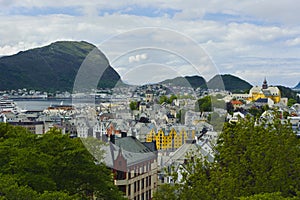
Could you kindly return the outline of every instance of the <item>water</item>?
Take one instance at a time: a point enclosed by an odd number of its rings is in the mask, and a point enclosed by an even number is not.
[[[43,110],[47,108],[52,105],[71,105],[72,101],[71,99],[69,100],[14,100],[14,101],[20,109],[25,110]]]

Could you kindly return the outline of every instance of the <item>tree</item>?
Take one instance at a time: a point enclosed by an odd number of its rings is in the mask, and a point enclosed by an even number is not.
[[[168,97],[166,95],[162,95],[161,97],[160,95],[159,104],[161,104],[165,102],[167,103],[168,101]]]
[[[160,104],[165,103],[170,104],[174,101],[173,100],[177,99],[177,96],[173,94],[169,97],[171,98],[169,98],[165,95],[160,96],[159,102]]]
[[[289,98],[288,101],[288,106],[290,107],[294,105],[296,102],[297,104],[297,100],[293,99],[294,98]]]
[[[130,109],[133,111],[134,110],[138,110],[138,102],[134,101],[131,101],[129,105]]]
[[[269,193],[257,194],[252,196],[246,197],[242,197],[238,199],[240,200],[295,200],[300,198],[294,197],[283,197],[280,192],[275,192],[277,193]]]
[[[267,124],[263,122],[258,125],[255,119],[249,117],[235,124],[226,123],[222,133],[219,138],[215,149],[217,153],[214,162],[210,163],[200,158],[196,159],[194,156],[190,157],[191,161],[185,164],[185,168],[189,173],[183,175],[182,183],[176,183],[167,190],[175,192],[177,198],[173,199],[231,199],[249,197],[248,199],[258,199],[259,195],[266,197],[278,196],[278,199],[287,199],[295,197],[300,189],[300,150],[299,152],[300,142],[292,130],[291,125],[287,123],[283,123],[277,117],[272,124]],[[160,189],[157,193],[161,193]]]
[[[202,98],[197,101],[196,106],[196,111],[204,112],[208,112],[212,111],[212,105],[211,98],[210,96],[206,96]]]
[[[34,197],[26,199],[35,199],[40,197],[44,199],[53,199],[56,195],[58,199],[68,199],[67,196],[72,197],[80,197],[80,199],[86,199],[94,196],[103,199],[122,199],[122,195],[114,185],[111,173],[104,164],[94,158],[85,147],[81,140],[78,138],[71,139],[68,135],[63,135],[59,130],[54,129],[43,135],[36,135],[29,132],[25,128],[15,127],[5,124],[0,124],[0,174],[9,176],[9,181],[14,181],[17,187],[13,188],[16,191],[25,191]],[[8,195],[7,190],[0,188],[0,194]]]
[[[177,96],[173,94],[172,94],[168,100],[169,105],[170,104],[176,99],[177,99]]]

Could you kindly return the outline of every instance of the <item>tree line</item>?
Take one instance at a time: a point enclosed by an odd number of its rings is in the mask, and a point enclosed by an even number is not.
[[[99,163],[89,152],[79,138],[75,138],[71,139],[68,135],[63,135],[60,130],[54,129],[43,135],[36,135],[31,133],[25,129],[20,127],[14,127],[8,124],[0,123],[0,199],[42,199],[56,199],[60,200],[77,199],[123,199],[123,195],[113,183],[113,177],[111,171],[103,163]]]
[[[271,123],[262,121],[258,122],[256,118],[248,116],[246,119],[235,124],[226,123],[215,148],[215,160],[211,163],[201,158],[191,155],[186,158],[191,160],[184,165],[183,177],[181,182],[167,185],[162,185],[156,194],[154,199],[198,199],[212,200],[217,199],[234,199],[247,200],[270,199],[284,200],[300,199],[300,145],[299,141],[288,122],[283,123],[278,117]],[[175,176],[172,180],[176,180]],[[174,176],[178,175],[176,172]]]

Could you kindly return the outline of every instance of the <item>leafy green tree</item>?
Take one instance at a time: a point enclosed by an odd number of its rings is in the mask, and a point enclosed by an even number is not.
[[[134,101],[131,101],[129,105],[130,109],[133,111],[134,110],[138,110],[138,102]]]
[[[5,124],[0,124],[0,174],[9,176],[8,182],[14,181],[17,187],[13,188],[18,195],[18,191],[23,191],[33,197],[24,199],[68,199],[67,196],[74,197],[80,197],[80,199],[86,199],[94,196],[103,199],[123,199],[122,195],[114,184],[111,172],[104,164],[100,162],[101,156],[98,161],[92,156],[79,138],[72,139],[67,135],[63,135],[59,130],[54,129],[43,135],[36,135],[29,132],[25,128],[15,127]],[[0,197],[2,193],[6,196],[11,193],[6,192],[4,185],[4,189],[0,188]]]
[[[169,186],[168,191],[177,197],[171,199],[234,199],[239,198],[258,199],[262,195],[261,199],[265,199],[273,197],[279,199],[292,199],[297,196],[300,189],[300,153],[299,149],[300,145],[300,141],[293,132],[290,124],[281,122],[278,116],[271,125],[263,122],[258,125],[255,119],[249,117],[235,124],[226,123],[222,133],[219,138],[218,144],[215,149],[217,153],[214,162],[210,163],[203,159],[190,156],[191,161],[186,163],[185,166],[187,173],[183,174],[182,182]],[[163,191],[159,190],[157,196],[159,198]]]
[[[196,106],[196,111],[204,112],[208,112],[212,111],[212,103],[211,98],[210,96],[206,96],[202,98],[197,101]]]
[[[163,96],[160,96],[159,100],[159,104],[161,104],[165,102],[167,103],[168,101],[168,97],[165,95],[161,95]]]
[[[173,100],[177,99],[177,96],[173,94],[169,97],[171,98],[169,98],[165,95],[160,96],[159,102],[160,104],[165,103],[170,104],[174,101]]]
[[[296,200],[300,198],[294,197],[283,197],[280,192],[275,192],[277,193],[268,193],[258,194],[247,197],[240,197],[239,200]]]
[[[172,94],[168,100],[167,102],[170,104],[174,101],[173,100],[177,99],[177,96],[173,94]]]
[[[1,178],[0,187],[0,199],[3,200],[29,200],[27,199],[36,200],[71,200],[82,199],[78,196],[71,196],[67,193],[60,191],[51,192],[45,191],[44,193],[40,194],[39,193],[28,186],[19,186],[16,179],[14,178],[10,175],[4,175],[0,174],[0,180]]]
[[[288,100],[288,106],[290,107],[296,103],[297,103],[297,100],[296,100],[292,98],[291,98],[289,99]]]

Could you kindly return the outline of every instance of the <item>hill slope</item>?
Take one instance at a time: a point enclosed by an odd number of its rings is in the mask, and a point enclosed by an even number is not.
[[[207,88],[205,79],[203,77],[197,76],[187,76],[183,77],[177,77],[173,79],[168,79],[164,81],[160,82],[160,84],[166,84],[175,86],[190,87],[194,88],[194,89],[199,87],[203,88]]]
[[[299,104],[300,100],[298,96],[297,98],[297,92],[292,90],[293,89],[283,86],[277,86],[279,89],[281,93],[282,98],[283,97],[287,97],[288,99],[292,99],[291,98],[296,100]]]
[[[0,90],[6,90],[22,88],[35,89],[46,91],[72,91],[73,85],[77,72],[85,58],[92,50],[96,48],[95,46],[86,42],[64,41],[56,42],[44,47],[29,50],[10,56],[0,57],[0,72],[1,70],[0,79]],[[113,68],[109,66],[104,73],[97,87],[113,87],[120,80],[120,76],[118,74]],[[103,59],[107,60],[103,54]]]
[[[243,80],[238,77],[228,74],[224,74],[226,75],[218,75],[214,76],[211,80],[208,81],[208,85],[210,89],[224,89],[225,86],[225,90],[233,92],[243,92],[247,90],[251,89],[252,85],[247,82],[248,81]],[[219,83],[221,83],[220,77],[225,85],[223,86]]]

